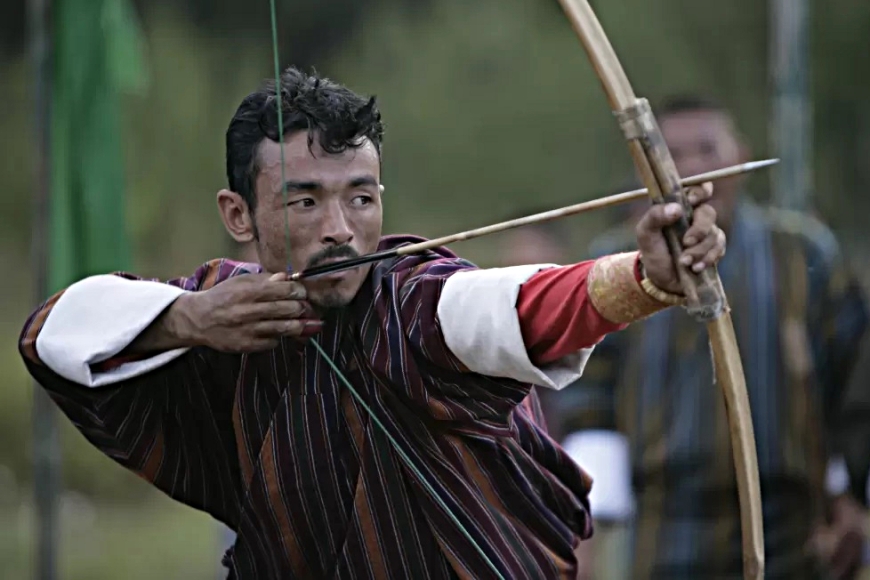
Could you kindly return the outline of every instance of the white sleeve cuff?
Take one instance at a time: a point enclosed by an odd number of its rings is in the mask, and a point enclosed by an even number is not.
[[[845,461],[843,457],[838,455],[830,459],[827,466],[825,486],[826,490],[829,495],[840,495],[849,491],[850,484],[849,475]]]
[[[589,497],[592,516],[597,519],[623,521],[631,518],[635,510],[635,501],[632,488],[628,439],[618,432],[599,430],[589,430],[570,434],[562,443],[563,448],[576,463],[593,478],[593,485]]]
[[[147,359],[123,364],[106,372],[92,373],[91,365],[104,361],[121,352],[165,310],[185,290],[159,282],[131,280],[112,275],[100,275],[87,278],[70,286],[62,295],[49,314],[36,340],[36,351],[42,362],[59,375],[78,384],[89,387],[103,386],[135,377],[162,366],[186,352],[186,348],[167,351]]]
[[[556,265],[540,264],[500,268],[460,271],[449,277],[445,283],[437,308],[437,314],[446,344],[453,354],[472,372],[489,376],[506,378],[559,390],[579,379],[593,348],[586,348],[540,368],[534,365],[529,358],[522,336],[516,306],[521,285],[538,272]]]

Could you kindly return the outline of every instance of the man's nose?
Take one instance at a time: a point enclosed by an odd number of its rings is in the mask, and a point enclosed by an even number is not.
[[[325,209],[324,220],[323,218],[321,241],[326,244],[337,245],[343,245],[349,243],[353,238],[353,233],[344,210],[339,203],[330,203]]]
[[[685,155],[683,156],[675,157],[674,162],[681,177],[687,177],[705,172],[710,170],[710,161],[703,156],[699,155]]]

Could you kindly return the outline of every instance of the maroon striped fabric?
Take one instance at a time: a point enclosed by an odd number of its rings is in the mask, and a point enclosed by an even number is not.
[[[436,501],[313,346],[288,340],[272,351],[236,356],[197,347],[158,370],[116,385],[90,389],[66,381],[40,362],[34,342],[58,297],[51,298],[29,317],[19,344],[27,367],[81,432],[103,452],[181,502],[207,512],[237,532],[237,542],[224,559],[230,578],[445,579],[451,578],[488,579],[497,576]],[[586,497],[592,482],[548,436],[538,419],[537,397],[530,385],[469,373],[446,347],[435,313],[441,290],[449,275],[475,266],[444,250],[424,256],[408,257],[377,265],[353,303],[326,323],[318,341],[494,565],[508,579],[575,578],[577,541],[592,534]],[[260,271],[258,266],[219,260],[204,265],[191,277],[166,282],[193,291],[204,290],[233,276]],[[408,237],[383,239],[380,250],[419,240]]]

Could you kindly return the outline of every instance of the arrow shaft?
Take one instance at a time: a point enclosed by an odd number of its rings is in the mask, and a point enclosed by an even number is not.
[[[469,240],[519,227],[541,223],[611,206],[645,198],[649,193],[648,188],[641,188],[544,212],[486,226],[382,252],[373,253],[343,261],[313,267],[293,275],[294,280],[309,278],[354,268],[402,255],[412,255],[454,243]],[[681,179],[681,186],[685,187],[698,185],[768,167],[778,162],[775,158],[727,167]]]

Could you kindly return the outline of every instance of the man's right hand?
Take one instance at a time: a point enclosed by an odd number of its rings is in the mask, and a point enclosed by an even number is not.
[[[134,352],[166,350],[182,347],[205,346],[219,351],[236,353],[261,351],[276,347],[283,336],[303,340],[320,331],[323,325],[306,299],[306,289],[301,283],[289,281],[287,273],[243,275],[231,278],[205,291],[187,293],[180,296],[164,314],[134,341],[127,350]]]
[[[223,352],[251,352],[271,349],[277,346],[282,337],[305,338],[319,331],[323,325],[308,302],[305,287],[297,282],[289,281],[287,273],[243,275],[229,279],[204,292],[195,292],[184,295],[176,301],[174,323],[181,325],[176,331],[194,344],[206,346]]]

